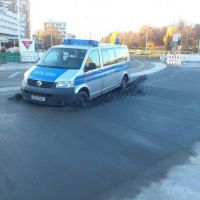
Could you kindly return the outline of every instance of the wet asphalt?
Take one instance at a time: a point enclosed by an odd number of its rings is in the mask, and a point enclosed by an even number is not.
[[[116,90],[100,97],[90,103],[88,107],[83,109],[67,107],[45,107],[26,103],[19,99],[12,98],[14,93],[0,93],[0,199],[5,200],[76,200],[117,199],[121,200],[129,197],[133,198],[140,191],[140,187],[164,176],[166,172],[170,167],[186,160],[191,153],[190,148],[192,144],[200,139],[200,68],[189,65],[182,68],[170,66],[164,70],[148,76],[137,82],[137,84],[132,84],[123,92]]]

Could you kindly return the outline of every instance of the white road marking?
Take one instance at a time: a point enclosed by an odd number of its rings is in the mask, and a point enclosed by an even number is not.
[[[15,77],[21,73],[22,72],[16,72],[12,74],[8,77],[10,79]]]
[[[7,65],[1,65],[0,67],[0,71],[5,71],[20,70],[26,70],[35,65],[33,64],[20,65],[18,64],[19,65],[11,64],[13,65],[9,65],[5,64]]]
[[[20,91],[20,87],[19,86],[15,86],[13,87],[6,87],[0,88],[0,93],[14,92],[16,92]]]
[[[164,69],[167,67],[165,64],[161,63],[153,63],[155,67],[154,67],[150,69],[145,70],[138,72],[134,72],[130,74],[130,76],[131,78],[137,76],[147,75],[150,74],[155,73]]]

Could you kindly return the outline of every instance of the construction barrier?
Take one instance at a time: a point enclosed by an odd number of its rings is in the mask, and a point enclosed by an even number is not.
[[[21,57],[19,53],[0,53],[0,63],[15,62],[20,62],[21,61]]]
[[[2,62],[2,64],[18,62],[33,62],[33,63],[37,61],[38,61],[39,58],[44,57],[42,56],[46,53],[44,52],[39,52],[35,53],[20,53],[22,54],[18,53],[0,53],[0,65]]]
[[[166,58],[167,60],[167,64],[172,65],[181,65],[182,61],[181,59],[181,55],[179,54],[167,54]]]
[[[26,53],[25,52],[21,53],[21,62],[25,63],[23,62],[25,62],[29,63],[34,62],[32,63],[37,62],[38,58],[38,54],[34,52],[35,53],[27,52]]]
[[[44,57],[42,56],[46,53],[44,52],[38,52],[32,53],[26,52],[28,53],[23,52],[22,54],[21,52],[21,62],[31,62],[29,63],[33,62],[33,63],[38,61],[41,57]]]
[[[166,63],[167,56],[165,55],[167,54],[161,54],[160,57],[160,61],[164,63]]]

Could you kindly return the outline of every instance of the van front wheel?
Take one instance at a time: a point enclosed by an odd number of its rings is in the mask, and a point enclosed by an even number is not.
[[[85,91],[81,91],[77,94],[75,102],[76,106],[84,108],[87,107],[89,101],[89,97],[87,93]]]

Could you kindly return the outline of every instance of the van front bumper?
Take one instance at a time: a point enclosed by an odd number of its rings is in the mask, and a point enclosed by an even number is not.
[[[28,86],[22,86],[21,89],[22,96],[24,100],[30,102],[38,104],[54,106],[59,106],[68,105],[73,103],[75,99],[75,93],[74,88],[44,88]]]

